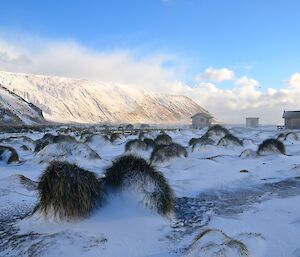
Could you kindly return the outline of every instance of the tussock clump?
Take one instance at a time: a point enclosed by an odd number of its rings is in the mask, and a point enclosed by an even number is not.
[[[89,160],[100,160],[101,158],[97,153],[86,144],[82,143],[75,142],[71,143],[63,142],[61,143],[49,144],[36,154],[35,158],[39,163],[50,162],[54,160],[68,160],[72,162],[74,161],[76,162],[82,159],[83,158]]]
[[[147,151],[149,149],[153,149],[154,148],[156,144],[154,140],[149,138],[144,138],[143,142],[146,143],[147,147]]]
[[[262,155],[270,153],[278,153],[285,154],[285,148],[284,144],[280,141],[276,139],[266,139],[268,140],[264,140],[259,146],[257,152],[258,155]]]
[[[255,245],[256,242],[253,242],[253,240],[265,240],[260,234],[250,233],[242,233],[238,235],[234,238],[228,235],[221,230],[217,229],[207,229],[197,235],[193,242],[184,255],[186,257],[198,257],[203,256],[207,257],[226,256],[246,257],[250,256],[250,251],[248,247],[245,242],[251,241],[249,245]]]
[[[188,146],[193,146],[197,144],[200,140],[200,138],[192,138],[190,139],[188,144],[190,145]]]
[[[285,135],[284,139],[285,141],[288,140],[298,140],[299,139],[297,134],[294,132],[289,132]]]
[[[18,141],[16,142],[21,142],[34,143],[34,141],[30,138],[26,136],[11,136],[9,137],[0,139],[0,143],[7,143],[14,142]]]
[[[160,162],[164,162],[174,158],[187,157],[187,151],[184,147],[180,145],[175,143],[171,143],[170,145],[158,145],[154,148],[150,158],[151,162],[155,162],[153,163]]]
[[[171,214],[173,207],[173,193],[165,178],[161,173],[157,171],[143,159],[132,155],[126,155],[128,156],[123,156],[114,161],[112,166],[107,169],[105,173],[105,179],[104,177],[105,184],[115,190],[125,190],[133,192],[140,197],[145,206],[156,211],[160,214],[167,215]]]
[[[94,135],[92,132],[88,131],[83,131],[80,136],[80,139],[85,142],[86,141],[88,137],[90,137]]]
[[[0,160],[6,161],[9,164],[19,162],[19,156],[17,152],[13,147],[0,145]]]
[[[73,137],[69,135],[58,135],[53,138],[53,143],[68,142],[76,142],[76,139]]]
[[[172,138],[168,135],[164,133],[163,133],[159,135],[154,139],[154,140],[157,146],[158,145],[168,145],[172,143]]]
[[[122,137],[118,134],[117,133],[113,133],[110,137],[110,142],[112,143],[121,138]]]
[[[46,146],[49,144],[55,143],[66,142],[76,142],[76,140],[74,137],[67,135],[57,135],[57,136],[50,134],[45,134],[43,137],[35,142],[36,146],[35,147],[35,152],[39,152],[41,150]]]
[[[104,142],[106,141],[110,141],[110,140],[109,136],[105,135],[90,134],[90,135],[86,137],[84,142],[87,143],[98,143],[102,141]]]
[[[148,124],[140,124],[140,128],[143,129],[150,128],[150,125]]]
[[[244,158],[253,157],[251,158],[257,157],[257,152],[251,149],[247,149],[243,151],[239,156],[239,157]]]
[[[207,134],[204,134],[202,137],[198,138],[193,138],[189,140],[189,146],[193,147],[192,148],[193,151],[194,149],[197,145],[213,145],[214,143],[214,141],[213,140],[209,138]]]
[[[281,140],[285,140],[283,141],[290,140],[297,140],[299,139],[298,135],[294,132],[290,132],[286,133],[280,133],[277,137],[276,139]]]
[[[243,146],[243,142],[239,139],[233,135],[232,134],[228,134],[226,135],[222,138],[219,140],[218,145],[227,146],[229,146],[231,144],[241,146]]]
[[[207,134],[208,132],[209,136],[212,134],[221,135],[226,136],[224,135],[230,134],[229,130],[222,126],[218,124],[214,125],[208,129]]]
[[[126,152],[131,151],[137,150],[146,151],[147,149],[147,144],[143,141],[138,139],[135,139],[128,141],[125,146],[125,150]]]
[[[145,137],[145,132],[141,131],[138,136],[138,139],[143,140]]]
[[[39,202],[36,208],[36,210],[47,216],[52,215],[57,218],[70,220],[85,217],[90,214],[90,212],[101,204],[103,200],[104,190],[102,182],[98,180],[95,174],[87,170],[82,169],[76,165],[66,162],[52,161],[43,173],[38,184],[39,198]]]
[[[37,152],[44,148],[47,144],[53,143],[53,141],[55,137],[56,136],[48,133],[46,133],[42,138],[35,141],[35,150],[33,151]]]
[[[284,133],[280,133],[277,137],[276,139],[281,140],[279,139],[283,139],[284,140],[286,135]]]
[[[135,127],[131,124],[127,124],[125,128],[125,130],[133,130],[134,128]]]
[[[23,175],[18,175],[18,177],[20,181],[21,184],[24,185],[25,188],[30,191],[37,190],[38,186],[38,183],[28,178]]]
[[[28,146],[24,145],[21,145],[20,149],[24,151],[29,151],[30,150]]]

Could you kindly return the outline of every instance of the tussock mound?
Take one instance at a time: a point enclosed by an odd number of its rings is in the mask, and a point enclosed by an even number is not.
[[[291,141],[295,140],[298,140],[299,139],[297,134],[294,132],[289,132],[285,135],[284,139],[285,141],[288,140],[293,140]]]
[[[57,136],[50,134],[45,134],[43,137],[35,142],[36,146],[35,147],[35,152],[39,152],[41,150],[46,146],[49,144],[65,142],[76,142],[76,140],[74,137],[67,135],[57,135]]]
[[[150,125],[148,124],[140,124],[140,128],[143,129],[151,128],[150,127]]]
[[[34,141],[30,138],[26,136],[13,136],[9,137],[0,139],[0,143],[18,142],[22,143],[26,142],[27,143],[34,143]]]
[[[127,124],[125,128],[125,130],[133,130],[134,128],[135,127],[131,124]]]
[[[138,136],[138,139],[142,140],[145,139],[145,135],[146,133],[142,131],[141,131]]]
[[[138,139],[134,139],[129,141],[128,141],[125,146],[125,150],[126,152],[133,151],[146,151],[147,149],[147,144],[143,141]]]
[[[214,141],[208,137],[208,134],[206,134],[201,137],[199,138],[193,138],[189,140],[189,146],[193,147],[192,148],[193,151],[197,145],[213,145],[214,143]]]
[[[35,211],[39,212],[47,216],[53,215],[54,217],[68,220],[86,217],[90,212],[101,204],[103,200],[104,190],[102,183],[92,172],[82,169],[76,165],[65,162],[53,161],[46,169],[43,173],[38,184],[39,198],[39,202]]]
[[[173,209],[173,194],[171,189],[164,177],[161,173],[157,171],[143,159],[131,155],[123,156],[116,160],[113,165],[106,170],[104,180],[106,185],[116,190],[125,190],[133,192],[138,196],[145,206],[164,215],[169,215]]]
[[[24,145],[21,145],[20,149],[24,151],[30,151],[31,150],[28,146]]]
[[[149,149],[153,149],[155,146],[156,145],[154,140],[149,138],[144,138],[143,142],[146,143],[147,147],[147,151]]]
[[[276,139],[280,140],[284,140],[285,138],[285,133],[280,133],[277,137]]]
[[[37,190],[38,184],[37,182],[33,181],[32,180],[28,178],[23,175],[18,175],[19,179],[21,184],[24,185],[25,188],[30,191]]]
[[[204,137],[209,138],[215,142],[216,143],[222,138],[227,135],[231,133],[225,128],[220,125],[215,125],[211,127],[210,127],[204,136]]]
[[[276,139],[279,140],[290,141],[294,141],[299,139],[298,135],[294,132],[290,132],[286,133],[280,133],[277,137]]]
[[[190,139],[188,144],[190,145],[188,146],[193,146],[197,144],[200,140],[200,138],[192,138]]]
[[[157,145],[168,145],[172,143],[172,138],[168,135],[164,133],[159,135],[154,139],[154,140]]]
[[[268,140],[264,140],[259,146],[257,152],[258,155],[270,154],[275,153],[285,154],[285,148],[284,144],[280,141],[276,139],[266,139]]]
[[[170,159],[183,157],[187,157],[187,151],[184,147],[180,145],[175,143],[172,143],[168,145],[158,145],[154,148],[150,158],[151,162],[155,163],[158,162],[165,162],[170,160]]]
[[[110,141],[110,138],[106,135],[96,135],[92,134],[88,136],[87,136],[85,140],[85,143],[89,143],[99,145],[106,143]]]
[[[113,143],[115,143],[119,142],[124,138],[123,135],[117,134],[118,133],[114,133],[112,134],[111,134],[110,138],[110,142]]]
[[[87,138],[93,136],[94,134],[92,132],[88,131],[83,131],[80,136],[80,140],[83,140],[81,141],[86,142]]]
[[[255,245],[260,241],[264,240],[260,234],[248,233],[243,233],[234,238],[229,236],[222,231],[217,229],[207,229],[197,235],[192,244],[187,250],[184,256],[187,257],[214,257],[218,256],[227,257],[249,257],[253,256],[250,251],[249,246],[251,246],[255,249]]]
[[[256,151],[255,151],[251,149],[247,149],[245,150],[241,153],[239,157],[244,158],[253,157],[257,157],[257,155]]]
[[[19,162],[19,157],[17,152],[13,147],[0,145],[0,161],[4,161],[9,164]]]
[[[219,140],[218,145],[225,146],[235,145],[239,146],[243,146],[243,142],[239,139],[233,135],[232,134],[228,134],[226,135],[222,138]]]
[[[36,160],[41,163],[44,162],[50,162],[54,160],[62,160],[60,161],[66,160],[70,161],[79,160],[83,158],[89,160],[97,160],[101,159],[99,155],[87,145],[83,143],[75,142],[70,143],[64,142],[62,143],[50,144],[45,147],[39,152],[36,155]]]
[[[226,135],[231,133],[227,130],[229,129],[227,129],[222,126],[217,124],[218,125],[214,125],[208,129],[207,133],[210,135],[214,134],[219,135],[225,136]]]
[[[0,143],[6,146],[10,146],[16,149],[19,149],[24,150],[27,146],[27,150],[24,151],[27,151],[33,149],[35,144],[34,145],[34,140],[26,136],[10,136],[12,137],[8,137],[0,139]]]

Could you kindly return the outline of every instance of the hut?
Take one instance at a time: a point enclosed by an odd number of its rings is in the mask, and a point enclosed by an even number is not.
[[[259,126],[259,118],[257,117],[247,117],[246,120],[246,127],[254,128]]]
[[[210,126],[212,121],[213,117],[208,113],[201,112],[196,114],[191,117],[192,121],[192,128],[196,129],[205,127]]]
[[[300,129],[300,111],[284,111],[282,118],[284,119],[284,124],[285,128],[290,129]]]

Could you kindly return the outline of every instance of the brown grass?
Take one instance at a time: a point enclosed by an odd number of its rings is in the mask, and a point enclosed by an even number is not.
[[[38,184],[39,198],[39,203],[37,207],[37,210],[46,215],[52,214],[56,217],[63,219],[73,219],[85,217],[94,209],[100,205],[103,201],[104,189],[101,181],[99,181],[94,173],[83,169],[74,164],[66,162],[52,161],[43,173]]]
[[[173,194],[172,190],[168,184],[162,173],[157,171],[143,159],[136,157],[132,155],[126,155],[128,156],[123,156],[114,161],[113,165],[106,170],[104,180],[107,186],[108,186],[115,190],[120,190],[124,189],[133,190],[137,193],[142,194],[144,200],[144,204],[150,208],[155,210],[159,213],[164,215],[168,215],[172,212],[173,208]],[[154,188],[150,191],[149,193],[149,188]]]

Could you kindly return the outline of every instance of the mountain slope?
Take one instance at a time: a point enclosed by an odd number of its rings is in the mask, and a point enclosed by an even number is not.
[[[52,121],[65,122],[80,122],[84,123],[103,122],[120,122],[143,123],[190,123],[190,116],[196,112],[207,112],[190,99],[184,96],[178,96],[145,92],[114,83],[76,79],[56,77],[39,76],[35,75],[0,72],[0,84],[42,109],[45,118]]]
[[[43,123],[45,121],[42,112],[39,108],[20,97],[3,86],[2,86],[0,82],[0,126],[13,125],[30,125]]]

